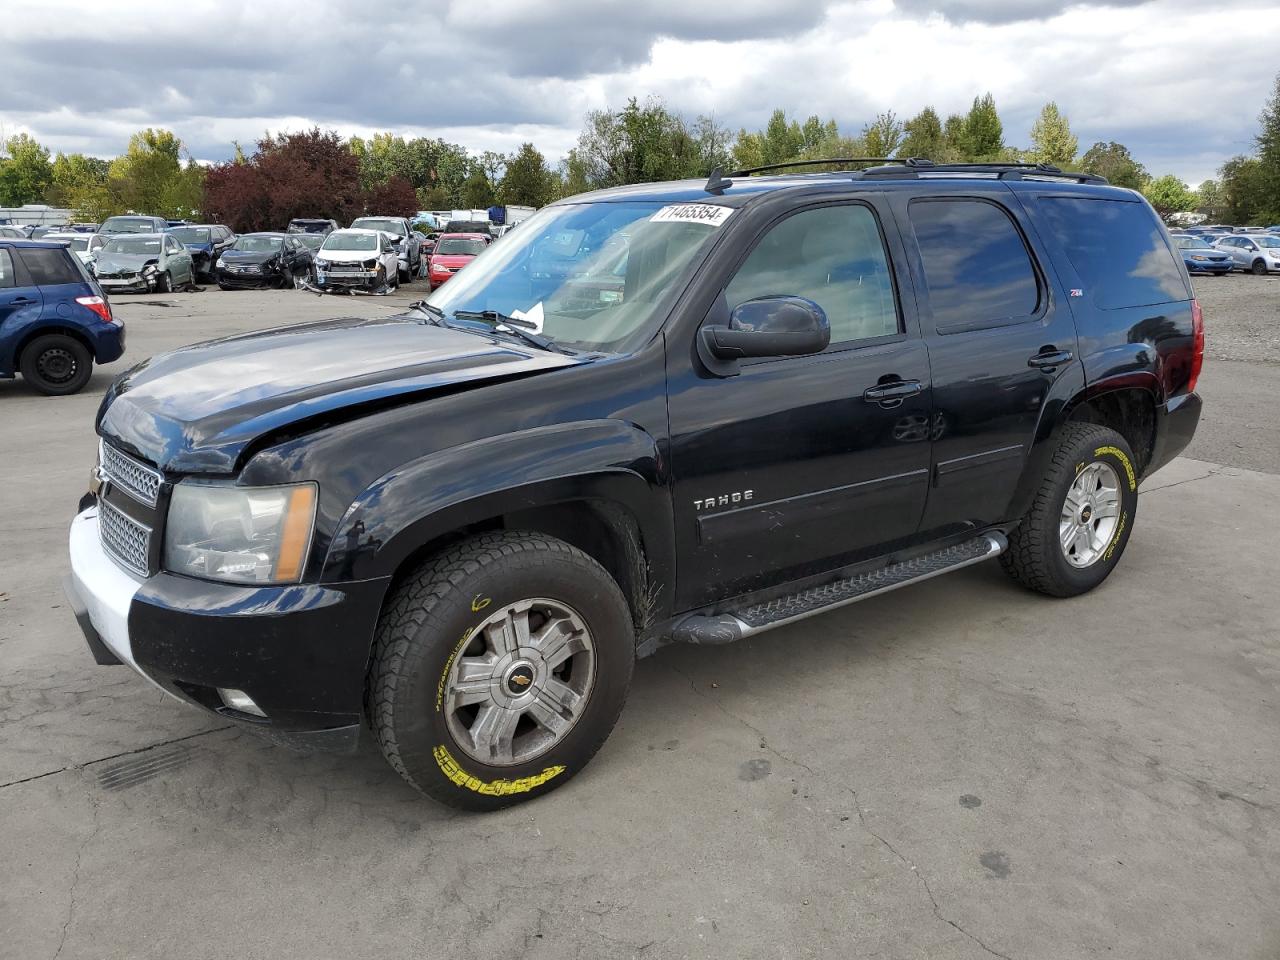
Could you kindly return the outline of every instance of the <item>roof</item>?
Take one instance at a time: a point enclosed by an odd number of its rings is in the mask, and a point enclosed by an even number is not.
[[[66,249],[64,245],[60,242],[55,241],[51,242],[45,239],[40,239],[34,240],[11,238],[0,236],[0,244],[18,246],[24,248],[47,249]]]
[[[485,239],[491,239],[490,235],[477,232],[451,232],[439,234],[438,239],[442,240],[446,238]]]

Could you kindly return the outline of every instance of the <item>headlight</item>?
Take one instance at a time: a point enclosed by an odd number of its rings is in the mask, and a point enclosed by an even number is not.
[[[368,269],[375,269],[378,264],[377,258],[373,258],[363,262],[363,266]]]
[[[311,483],[251,488],[184,480],[174,487],[165,531],[163,565],[169,572],[236,583],[296,583],[302,574],[312,534],[316,504],[316,485]]]
[[[216,261],[215,265],[218,267],[225,267],[225,262],[223,258],[219,256]]]
[[[141,272],[143,276],[148,276],[157,272],[157,265],[153,263],[149,263],[144,266]]]
[[[1208,259],[1207,257],[1200,255],[1192,255],[1191,259],[1197,261],[1204,261]]]
[[[327,269],[329,265],[327,261],[323,259],[315,259],[315,266],[319,269],[323,270]]]

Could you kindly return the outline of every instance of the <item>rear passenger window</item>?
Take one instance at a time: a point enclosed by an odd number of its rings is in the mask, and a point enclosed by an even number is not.
[[[771,296],[798,296],[813,300],[824,309],[831,325],[831,344],[877,338],[897,334],[900,330],[892,277],[876,219],[868,207],[853,204],[812,209],[794,214],[772,227],[754,248],[724,291],[730,310],[748,300]]]
[[[1028,320],[1037,313],[1041,294],[1034,266],[1019,231],[1007,213],[994,203],[973,199],[928,199],[911,201],[909,215],[921,253],[935,327],[940,334],[998,326]]]
[[[72,262],[72,256],[64,249],[51,249],[27,248],[21,250],[19,254],[35,285],[42,286],[83,282],[81,276]]]
[[[11,288],[17,286],[16,282],[13,262],[8,250],[0,249],[0,289]]]
[[[1099,308],[1106,309],[1157,304],[1185,300],[1191,297],[1180,267],[1164,238],[1164,231],[1149,207],[1141,202],[1069,197],[1042,197],[1039,202],[1063,248],[1086,288],[1085,292]]]

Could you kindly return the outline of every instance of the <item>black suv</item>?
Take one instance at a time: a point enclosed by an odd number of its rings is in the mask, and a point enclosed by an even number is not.
[[[1060,598],[1091,590],[1115,568],[1135,525],[1138,483],[1186,447],[1201,413],[1195,387],[1203,351],[1202,319],[1181,260],[1152,209],[1137,193],[1044,166],[945,166],[911,161],[840,173],[752,176],[632,186],[580,196],[547,207],[404,316],[326,321],[230,338],[156,357],[119,378],[100,406],[100,463],[70,532],[72,603],[98,663],[126,662],[167,693],[280,739],[349,746],[367,722],[391,765],[424,794],[463,808],[490,809],[556,789],[581,769],[604,742],[624,705],[635,659],[669,642],[722,644],[992,557],[1026,587]]]

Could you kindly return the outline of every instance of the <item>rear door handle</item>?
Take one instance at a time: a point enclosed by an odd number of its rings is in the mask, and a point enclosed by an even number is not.
[[[920,381],[915,380],[907,381],[899,380],[878,384],[865,390],[863,396],[865,401],[879,404],[885,407],[895,407],[902,403],[904,399],[922,394],[924,388]]]
[[[9,301],[12,304],[27,304],[36,302],[33,298],[29,298],[24,296],[18,296]]]
[[[1045,369],[1060,366],[1072,360],[1073,356],[1072,352],[1064,350],[1053,350],[1039,353],[1029,358],[1027,362],[1030,367]]]

